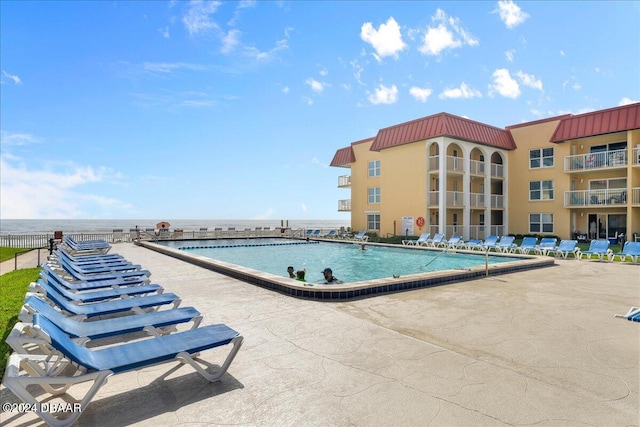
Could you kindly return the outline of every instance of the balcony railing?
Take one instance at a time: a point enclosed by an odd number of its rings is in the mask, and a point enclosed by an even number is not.
[[[463,192],[455,191],[447,191],[446,194],[447,200],[446,198],[447,206],[461,207],[464,206],[464,194]]]
[[[636,165],[640,165],[640,146],[638,146],[633,149],[633,164]]]
[[[486,207],[486,203],[485,200],[486,198],[484,194],[480,193],[471,193],[470,196],[470,207],[478,208],[482,208]]]
[[[446,165],[448,173],[449,172],[456,172],[463,173],[464,171],[464,159],[459,157],[449,156],[448,155],[446,159],[447,163],[447,165]]]
[[[578,207],[612,205],[625,205],[628,199],[626,189],[603,189],[601,190],[589,190],[567,191],[564,195],[564,203],[565,207]],[[640,200],[640,189],[639,190],[637,195]],[[632,196],[636,196],[635,188]]]
[[[347,199],[343,200],[339,200],[338,203],[338,211],[347,211],[345,212],[351,211],[351,199]]]
[[[494,208],[504,208],[505,206],[504,199],[505,199],[504,195],[498,195],[492,194],[491,197],[491,207]]]
[[[500,164],[491,163],[491,176],[494,177],[500,177],[500,178],[504,177],[504,166]]]
[[[470,160],[470,172],[471,174],[480,175],[484,175],[485,173],[485,162],[481,161],[474,160]]]
[[[350,187],[351,185],[351,176],[349,175],[345,175],[343,176],[339,176],[338,179],[338,187]]]
[[[439,192],[437,191],[429,191],[427,195],[428,195],[427,202],[429,206],[437,206],[439,203]]]
[[[623,167],[627,165],[627,152],[626,148],[621,150],[616,150],[582,154],[569,156],[565,156],[564,161],[564,168],[565,172],[572,172],[590,170],[600,168],[608,168]]]

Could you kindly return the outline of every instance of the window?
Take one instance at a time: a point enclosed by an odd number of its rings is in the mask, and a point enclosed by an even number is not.
[[[530,150],[530,168],[554,167],[554,150],[553,146],[548,148],[536,149]]]
[[[369,161],[368,164],[368,175],[369,177],[373,177],[380,176],[380,160],[377,160],[373,161]]]
[[[378,187],[370,187],[372,188],[368,188],[368,203],[371,204],[375,204],[380,203],[380,188]]]
[[[530,193],[529,200],[554,200],[553,181],[549,180],[544,181],[534,181],[530,182]]]
[[[378,213],[370,213],[372,214],[367,214],[367,228],[369,231],[374,230],[380,230],[380,214]]]
[[[538,213],[534,214],[529,214],[529,233],[553,233],[553,214]]]

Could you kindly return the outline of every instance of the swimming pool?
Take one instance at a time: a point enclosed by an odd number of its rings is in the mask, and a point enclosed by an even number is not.
[[[384,244],[367,243],[365,253],[359,252],[359,246],[349,242],[330,242],[308,243],[302,239],[294,240],[275,238],[268,241],[256,239],[192,240],[155,242],[141,241],[139,245],[246,282],[297,297],[324,300],[340,300],[440,285],[518,271],[554,265],[553,257],[531,256],[508,256],[493,253],[489,258],[489,263],[485,268],[484,255],[459,250],[456,254],[426,248],[410,248]],[[335,275],[346,283],[329,285],[318,283],[321,277],[320,272],[326,267],[331,267]],[[307,284],[287,277],[286,268],[292,264],[296,269],[307,268]],[[248,257],[254,267],[238,264],[238,260],[231,257],[234,252],[240,253],[247,260],[247,254],[253,254]],[[384,274],[381,278],[359,279],[373,269],[377,270],[382,270]],[[316,247],[327,251],[323,256],[301,258],[305,252],[315,253]],[[379,260],[396,259],[399,264],[394,267]],[[266,250],[261,257],[257,256],[256,248]],[[386,251],[398,252],[399,256],[388,256]],[[195,253],[195,249],[207,251],[207,255]]]
[[[276,275],[287,276],[286,269],[290,264],[296,270],[306,269],[306,281],[313,283],[324,283],[322,272],[327,266],[331,268],[335,276],[344,282],[354,282],[444,270],[463,270],[485,264],[484,254],[474,253],[449,252],[430,250],[410,250],[413,248],[366,245],[364,252],[359,244],[348,244],[313,240],[275,239],[261,239],[231,239],[165,242],[161,244],[190,253],[235,264]],[[489,264],[495,264],[519,260],[520,258],[489,256]]]

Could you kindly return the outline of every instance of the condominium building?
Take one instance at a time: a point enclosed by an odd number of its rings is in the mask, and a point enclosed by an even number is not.
[[[570,238],[580,235],[589,238],[616,238],[623,234],[628,240],[640,233],[640,102],[629,105],[577,115],[570,114],[499,128],[446,113],[441,113],[381,129],[375,137],[357,141],[337,150],[330,166],[349,168],[350,172],[338,177],[338,186],[351,193],[338,202],[338,211],[350,212],[352,228],[387,235],[417,235],[425,232],[461,235],[464,239],[483,238],[489,235],[523,234],[548,235]]]

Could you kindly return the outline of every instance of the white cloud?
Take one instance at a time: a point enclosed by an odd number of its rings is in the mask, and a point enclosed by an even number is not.
[[[5,81],[5,77],[6,78],[10,80],[15,84],[21,84],[22,82],[19,76],[10,74],[4,70],[2,70],[2,75],[3,77],[1,81],[4,85]]]
[[[191,36],[201,32],[206,32],[210,30],[219,28],[215,22],[211,20],[211,16],[217,9],[221,2],[217,1],[194,1],[190,2],[186,12],[182,19],[183,23]]]
[[[398,53],[405,49],[407,45],[403,42],[399,24],[391,16],[385,24],[381,24],[378,30],[373,27],[372,23],[368,22],[362,25],[360,36],[362,40],[372,45],[376,52],[374,56],[379,62],[383,57],[390,56],[396,59],[398,58]]]
[[[527,13],[523,12],[519,6],[515,4],[512,0],[499,0],[497,6],[497,11],[501,19],[505,24],[508,29],[514,28],[524,22],[529,16]]]
[[[223,54],[227,54],[236,49],[240,42],[240,37],[241,33],[238,29],[233,29],[223,36],[222,41],[222,46],[220,50]]]
[[[543,87],[542,81],[538,79],[533,75],[527,74],[521,71],[517,71],[516,75],[520,80],[523,85],[542,91]]]
[[[169,74],[176,70],[180,69],[197,70],[201,70],[204,68],[196,64],[180,63],[157,63],[143,62],[142,67],[143,71],[153,73],[165,74]]]
[[[508,61],[513,62],[515,51],[514,49],[510,49],[510,50],[505,51],[505,56],[507,57]]]
[[[101,168],[95,169],[89,166],[79,166],[70,164],[64,165],[63,170],[58,172],[46,169],[31,170],[16,158],[2,154],[0,158],[0,167],[2,171],[2,180],[0,184],[0,216],[7,219],[78,218],[87,218],[94,209],[118,209],[120,215],[126,215],[132,206],[116,199],[81,192],[78,187],[107,180],[109,176],[116,175],[109,168]]]
[[[354,71],[354,76],[356,80],[360,85],[365,86],[361,79],[361,76],[364,71],[364,68],[359,64],[357,60],[354,60],[350,62],[350,64]]]
[[[307,212],[307,207],[305,203],[303,203],[305,202],[301,203],[301,209],[303,212]]]
[[[565,54],[564,50],[560,50],[560,55],[564,57],[565,55]]]
[[[443,10],[438,9],[432,19],[436,26],[429,26],[424,36],[423,43],[419,48],[421,54],[438,56],[443,50],[458,48],[464,45],[475,46],[479,44],[479,41],[469,33],[461,26],[458,18],[452,17],[448,17]]]
[[[513,79],[507,69],[497,69],[493,74],[494,81],[489,86],[489,93],[491,97],[495,91],[502,96],[514,99],[519,97],[521,93],[519,85],[517,81]]]
[[[36,138],[29,134],[19,133],[11,133],[4,131],[0,131],[0,145],[5,146],[23,146],[38,142]]]
[[[398,90],[395,84],[390,87],[387,87],[381,84],[380,84],[373,94],[368,95],[368,99],[373,105],[384,104],[392,104],[396,102],[398,98]]]
[[[328,75],[328,70],[326,68],[322,68],[319,72],[320,75],[324,77]]]
[[[577,91],[582,89],[580,88],[582,88],[580,84],[576,82],[576,83],[573,84],[572,88]]]
[[[243,48],[243,53],[248,57],[263,62],[267,62],[273,59],[276,55],[280,51],[288,49],[288,43],[286,39],[281,39],[276,42],[274,47],[267,51],[261,51],[255,47],[249,46]]]
[[[164,28],[159,28],[158,31],[164,38],[170,38],[169,26],[165,26]]]
[[[302,99],[306,104],[310,106],[314,104],[314,100],[313,99],[309,97],[303,96]]]
[[[417,87],[413,86],[415,87],[411,87],[409,91],[412,96],[423,103],[426,102],[430,95],[432,94],[433,90],[428,88],[423,88]]]
[[[467,98],[482,97],[480,91],[473,89],[463,82],[459,88],[445,89],[439,96],[440,99],[453,98],[455,99],[460,98]]]
[[[640,102],[640,101],[634,100],[631,99],[627,97],[623,97],[620,101],[618,105],[621,106],[627,105],[635,103]]]
[[[282,92],[285,94],[288,94],[290,92],[290,88],[288,86],[284,86],[286,87],[282,88]]]
[[[322,93],[325,87],[325,84],[316,80],[312,78],[307,78],[305,82],[305,84],[309,85],[314,92],[320,94]]]

